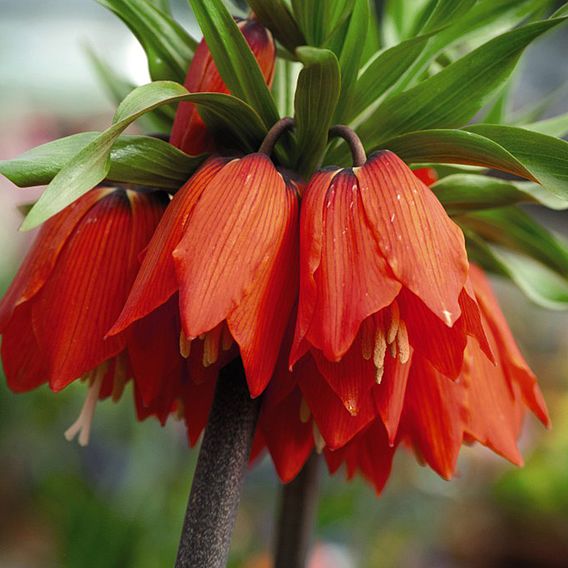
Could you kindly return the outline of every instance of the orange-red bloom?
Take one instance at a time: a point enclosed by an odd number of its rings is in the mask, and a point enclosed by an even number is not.
[[[313,357],[320,371],[351,413],[357,415],[374,384],[402,373],[415,352],[426,359],[435,369],[453,379],[459,377],[468,336],[475,336],[490,359],[491,353],[480,319],[479,309],[468,283],[468,263],[462,231],[448,216],[433,194],[396,155],[385,151],[370,158],[364,166],[350,170],[328,169],[315,175],[303,196],[301,220],[301,248],[300,295],[295,336],[290,359],[292,365],[305,355]]]
[[[283,178],[265,154],[252,154],[240,159],[211,158],[174,197],[149,245],[148,250],[125,307],[111,333],[119,333],[178,294],[183,333],[180,338],[181,351],[186,354],[193,352],[195,339],[202,339],[202,361],[205,368],[226,362],[234,339],[240,349],[252,397],[264,391],[273,371],[286,325],[297,294],[297,229],[298,201],[294,185]]]
[[[546,426],[549,422],[546,407],[533,375],[519,351],[485,277],[479,268],[471,265],[470,276],[488,340],[494,354],[495,363],[481,350],[476,340],[469,337],[458,379],[453,381],[435,369],[424,357],[414,353],[412,358],[405,366],[397,366],[399,374],[385,373],[384,381],[372,387],[361,411],[355,416],[350,415],[311,360],[305,357],[299,361],[291,375],[277,374],[267,394],[260,419],[254,450],[256,457],[264,446],[268,447],[282,481],[289,481],[298,473],[314,448],[324,451],[328,467],[332,473],[345,463],[348,478],[359,472],[371,482],[380,493],[389,477],[396,448],[401,444],[413,449],[420,461],[425,462],[446,479],[454,474],[459,450],[462,444],[478,441],[515,464],[522,464],[517,442],[526,408],[530,409]]]
[[[167,343],[168,331],[168,315],[166,309],[153,315],[153,320],[142,321],[128,333],[105,339],[107,331],[120,313],[140,265],[139,256],[150,239],[168,203],[168,197],[162,193],[147,193],[111,188],[96,188],[44,224],[21,268],[0,304],[0,332],[3,336],[2,357],[8,384],[15,392],[27,391],[47,381],[53,390],[58,391],[77,378],[87,377],[91,387],[87,404],[75,430],[85,427],[80,441],[88,439],[89,416],[93,412],[96,399],[112,395],[119,396],[126,380],[134,374],[137,389],[146,394],[156,390],[156,384],[177,371],[175,361],[165,351],[161,359],[155,357],[155,351],[140,349],[140,344]]]
[[[194,155],[214,151],[215,145],[193,103],[183,102],[178,106],[170,138],[171,143],[185,152]],[[202,40],[196,51],[185,80],[184,85],[190,92],[207,92],[230,93],[220,75],[205,41]],[[275,45],[270,32],[255,20],[243,20],[237,24],[248,43],[256,59],[268,85],[271,84],[274,73],[276,53]]]

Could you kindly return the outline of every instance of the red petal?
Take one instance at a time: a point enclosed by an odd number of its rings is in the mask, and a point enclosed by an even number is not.
[[[461,417],[461,401],[459,386],[440,374],[424,360],[414,355],[411,372],[408,382],[401,429],[429,465],[444,478],[448,479],[453,476],[463,436],[463,429]]]
[[[215,146],[195,106],[188,102],[182,102],[178,106],[170,138],[170,142],[187,153],[195,155],[212,150]],[[211,54],[204,39],[197,48],[187,74],[184,84],[188,91],[193,93],[202,92],[210,92],[229,93],[216,67]],[[242,32],[258,62],[267,84],[271,83],[274,71],[275,61],[275,46],[269,31],[264,28],[257,21],[245,20],[238,24]]]
[[[120,312],[138,268],[137,256],[150,238],[163,210],[163,202],[152,196],[116,190],[95,204],[67,240],[50,277],[32,303],[32,322],[39,346],[49,370],[51,388],[58,390],[124,349],[126,337],[114,337],[104,341],[104,335]],[[136,200],[143,200],[146,211],[141,215]]]
[[[462,378],[464,391],[465,421],[465,427],[467,434],[493,450],[517,465],[522,465],[523,461],[516,444],[519,433],[519,423],[517,415],[517,406],[511,389],[500,365],[493,365],[481,351],[477,344],[470,340],[467,352],[465,370]]]
[[[224,159],[217,158],[208,161],[202,167],[176,194],[167,208],[149,244],[141,266],[127,301],[118,319],[108,335],[115,335],[125,329],[135,321],[145,316],[168,300],[178,289],[172,253],[184,235],[189,217],[204,190],[227,161]]]
[[[184,332],[189,339],[215,328],[237,306],[256,284],[257,279],[267,265],[272,265],[275,259],[292,212],[287,189],[284,181],[267,156],[260,154],[253,154],[227,164],[209,185],[193,212],[184,237],[173,253],[180,287],[180,308]]]
[[[298,200],[292,192],[288,191],[289,211],[286,225],[283,229],[280,243],[275,245],[276,255],[270,263],[265,263],[257,275],[255,285],[231,313],[226,320],[235,341],[239,344],[251,396],[256,397],[264,390],[272,375],[281,346],[284,334],[289,321],[292,308],[297,300],[298,264]]]
[[[113,190],[109,188],[98,188],[90,191],[61,212],[44,223],[40,229],[31,248],[17,274],[0,303],[0,333],[2,333],[10,318],[14,309],[22,303],[30,300],[41,288],[51,273],[67,240],[77,225],[94,204]]]
[[[456,379],[461,372],[463,361],[463,354],[467,341],[467,337],[463,318],[458,319],[453,327],[448,327],[430,311],[422,301],[407,290],[403,290],[400,295],[398,303],[400,307],[401,317],[405,322],[407,326],[410,344],[416,351],[426,358],[439,372],[452,379]]]
[[[350,170],[342,170],[333,178],[321,210],[314,213],[323,217],[321,262],[314,275],[318,294],[316,306],[307,338],[316,347],[320,349],[329,360],[338,361],[350,347],[364,319],[391,304],[402,286],[393,279],[373,237],[372,230],[367,224],[357,183],[357,179]]]
[[[463,233],[449,217],[442,206],[428,187],[424,185],[396,155],[388,151],[383,151],[374,155],[363,167],[355,169],[367,215],[374,229],[379,247],[396,277],[413,292],[447,325],[452,325],[458,318],[461,312],[458,300],[468,273],[468,265]]]
[[[291,481],[299,472],[311,454],[314,446],[313,441],[311,420],[304,424],[300,419],[301,394],[297,388],[293,393],[275,407],[270,409],[269,413],[263,410],[259,419],[259,423],[279,477],[285,483]]]
[[[328,189],[338,169],[330,169],[315,173],[304,193],[302,200],[300,222],[300,289],[298,310],[294,340],[290,355],[290,363],[291,367],[310,347],[304,340],[312,322],[317,301],[318,291],[314,275],[319,266],[321,261],[323,241],[323,206]]]
[[[24,392],[35,388],[47,381],[48,373],[31,325],[31,310],[30,303],[25,303],[15,309],[12,317],[3,332],[1,349],[4,371],[9,388],[15,392]]]
[[[419,168],[412,170],[413,174],[426,185],[430,186],[435,183],[438,179],[438,175],[435,169],[431,168]]]
[[[404,365],[396,358],[385,356],[385,369],[383,378],[381,383],[373,387],[374,400],[378,412],[383,422],[387,432],[390,445],[394,445],[398,431],[404,403],[409,374],[412,364],[412,353],[409,359]]]
[[[549,426],[550,420],[544,399],[538,386],[536,378],[528,366],[517,345],[501,310],[488,282],[483,273],[478,267],[472,265],[470,273],[479,305],[487,321],[495,340],[501,363],[511,384],[515,383],[519,386],[525,403],[544,425]]]
[[[298,376],[298,383],[317,424],[318,428],[328,447],[333,450],[343,446],[365,427],[375,416],[371,395],[367,398],[366,403],[362,404],[357,415],[353,416],[348,412],[318,371],[312,359],[308,356],[303,359],[296,365],[295,372]]]

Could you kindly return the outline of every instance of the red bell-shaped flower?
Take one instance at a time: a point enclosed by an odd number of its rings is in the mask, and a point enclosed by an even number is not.
[[[194,155],[214,151],[215,147],[212,139],[194,104],[187,102],[181,102],[178,107],[170,137],[170,143],[187,153]],[[230,93],[220,75],[204,38],[198,46],[191,64],[188,70],[184,85],[190,93],[207,92]],[[276,53],[276,48],[270,32],[255,20],[242,20],[238,24],[256,59],[268,85],[271,84],[274,73]]]
[[[193,342],[199,338],[203,341],[203,365],[207,367],[218,363],[223,354],[229,352],[234,340],[239,347],[252,396],[257,396],[264,390],[273,372],[282,339],[297,293],[297,231],[298,201],[294,184],[284,179],[265,154],[258,153],[232,160],[217,158],[209,160],[174,197],[152,240],[123,312],[110,333],[119,334],[134,322],[155,310],[179,292],[179,307],[183,332],[180,339],[181,350],[187,353],[194,350]]]

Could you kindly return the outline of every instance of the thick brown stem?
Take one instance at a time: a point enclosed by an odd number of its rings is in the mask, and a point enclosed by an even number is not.
[[[219,377],[214,400],[199,455],[184,522],[175,568],[222,568],[226,566],[232,534],[238,509],[243,481],[247,465],[260,404],[259,399],[251,399],[246,382],[242,363],[239,359],[223,369]]]
[[[276,539],[275,562],[275,568],[301,568],[305,567],[311,541],[318,496],[320,471],[320,457],[314,453],[309,459],[300,473],[293,481],[283,487],[281,497]]]
[[[277,142],[284,132],[295,127],[295,122],[293,118],[289,117],[285,117],[274,124],[269,131],[259,149],[259,153],[263,153],[269,156],[271,155]]]
[[[344,139],[350,148],[352,154],[353,164],[354,167],[359,167],[364,165],[367,159],[364,147],[361,141],[355,132],[347,126],[343,125],[335,125],[329,131],[329,137],[339,137]]]

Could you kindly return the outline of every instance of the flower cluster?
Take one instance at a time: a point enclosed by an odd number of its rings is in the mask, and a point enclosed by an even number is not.
[[[119,398],[127,381],[132,380],[138,417],[156,416],[164,423],[172,413],[186,420],[190,442],[194,445],[205,425],[220,368],[240,356],[252,397],[264,396],[251,459],[267,448],[283,481],[292,480],[314,450],[323,452],[332,473],[345,463],[349,477],[359,471],[380,491],[386,482],[396,447],[406,445],[443,477],[452,477],[461,444],[478,441],[518,465],[522,461],[516,443],[526,407],[547,425],[548,414],[534,376],[518,350],[482,270],[468,262],[463,234],[428,187],[433,171],[413,171],[391,151],[381,151],[347,169],[329,168],[316,172],[306,186],[275,166],[268,151],[237,157],[223,156],[192,103],[180,104],[170,142],[190,154],[216,151],[175,195],[109,187],[97,187],[46,223],[0,306],[2,356],[9,387],[23,392],[46,382],[57,392],[77,378],[86,378],[90,389],[79,419],[66,434],[87,443],[96,400],[107,397]],[[204,41],[198,49],[185,81],[189,90],[227,92]],[[275,47],[269,32],[256,22],[244,21],[239,24],[269,84],[274,72]]]

